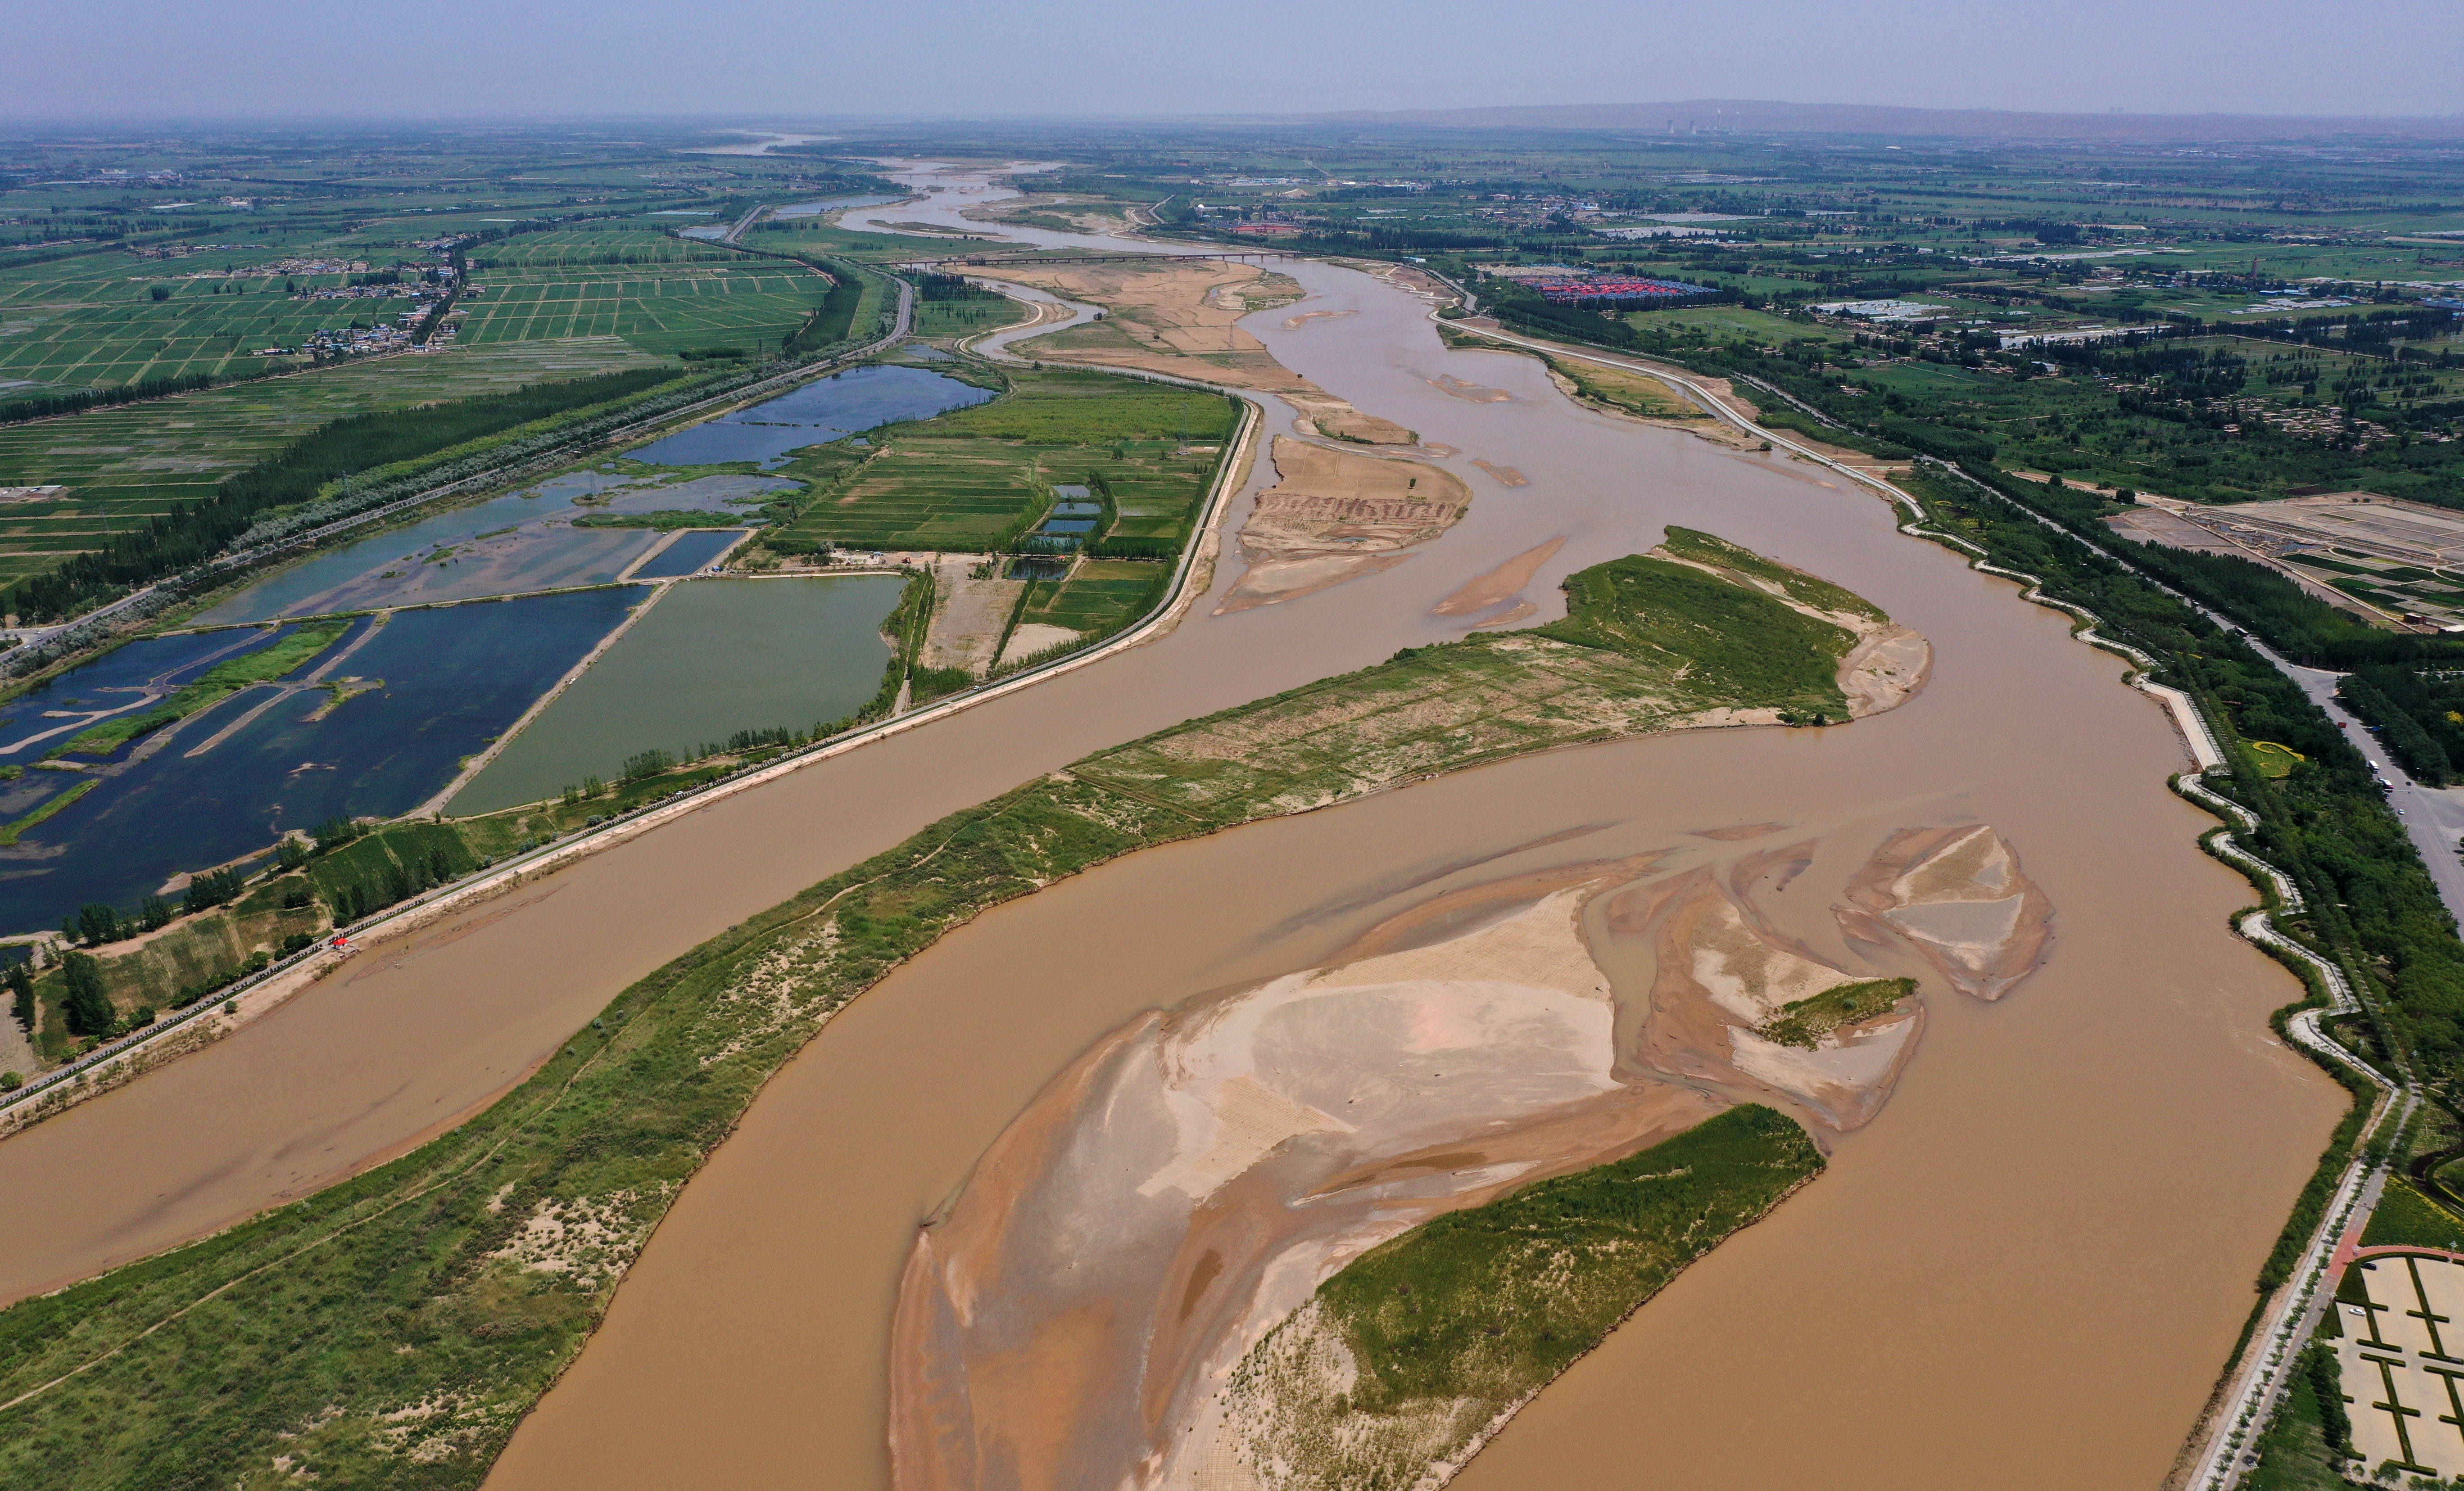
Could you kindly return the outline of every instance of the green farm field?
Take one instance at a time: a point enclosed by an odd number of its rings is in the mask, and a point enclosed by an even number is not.
[[[813,472],[818,494],[781,537],[859,549],[927,549],[974,553],[1004,545],[1048,500],[1053,484],[1109,485],[1119,511],[1118,537],[1182,538],[1235,417],[1228,402],[1217,397],[1093,372],[1042,371],[1013,374],[1011,392],[990,403],[877,433],[880,450],[839,487],[823,487],[833,473]],[[804,475],[794,463],[781,474]]]
[[[457,337],[463,345],[583,337],[619,337],[647,352],[669,354],[709,346],[775,346],[797,330],[828,293],[829,281],[818,273],[780,261],[738,258],[728,264],[684,263],[627,274],[624,266],[597,269],[494,269],[473,274],[473,287],[456,306],[466,314]]]
[[[953,300],[918,299],[915,308],[915,334],[925,339],[963,337],[1018,323],[1025,318],[1023,308],[1009,300]]]
[[[998,240],[953,236],[935,241],[910,236],[858,232],[832,227],[816,218],[761,222],[746,234],[743,240],[747,247],[800,253],[820,252],[864,259],[895,260],[913,259],[921,250],[948,252],[994,244]]]
[[[658,365],[661,361],[615,338],[501,344],[405,355],[0,428],[0,486],[62,485],[72,489],[62,500],[12,503],[0,508],[0,583],[47,569],[63,554],[97,546],[110,530],[209,495],[220,480],[336,418],[511,390],[533,384]]]
[[[1638,327],[1648,326],[1668,331],[1698,330],[1716,340],[1746,339],[1763,345],[1782,345],[1797,340],[1845,340],[1845,334],[1824,326],[1796,321],[1765,312],[1727,304],[1628,313],[1626,318]]]
[[[1049,497],[1035,453],[979,441],[916,434],[898,438],[868,462],[840,493],[819,496],[781,537],[857,549],[924,549],[973,553],[997,546]],[[792,462],[780,474],[797,475]]]
[[[1169,579],[1173,567],[1164,561],[1082,560],[1059,584],[1039,581],[1019,618],[1022,625],[1046,625],[1064,627],[1087,636],[1106,635],[1122,628],[1152,605]]]
[[[715,224],[715,218],[676,218],[630,228],[539,231],[475,246],[465,253],[473,272],[559,270],[602,266],[747,263],[746,256],[720,245],[667,236],[664,228]]]
[[[258,356],[265,348],[296,348],[318,329],[388,323],[417,303],[407,296],[309,299],[292,294],[344,286],[348,274],[272,275],[248,273],[251,267],[298,251],[254,251],[150,261],[121,253],[91,255],[0,274],[0,395],[106,385],[196,374],[236,378],[295,364],[292,359]],[[350,252],[373,270],[427,260],[425,255],[373,250]]]

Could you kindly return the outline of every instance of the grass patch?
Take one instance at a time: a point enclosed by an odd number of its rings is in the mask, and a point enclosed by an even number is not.
[[[1573,384],[1580,398],[1618,412],[1653,419],[1694,421],[1708,419],[1710,415],[1660,382],[1642,374],[1553,357],[1546,358],[1551,369]]]
[[[2247,742],[2260,775],[2272,778],[2279,778],[2289,776],[2295,764],[2307,758],[2289,747],[2273,741],[2254,740]]]
[[[1847,629],[1804,616],[1748,587],[1683,564],[1632,556],[1578,573],[1566,583],[1579,603],[1567,620],[1539,628],[1539,635],[1645,659],[1688,659],[1701,686],[1718,693],[1755,698],[1799,713],[1844,717],[1847,703],[1837,688],[1835,669],[1853,639]]]
[[[75,803],[100,784],[98,778],[88,778],[74,784],[65,791],[39,805],[23,817],[0,828],[0,845],[14,844],[23,834],[41,824]]]
[[[1708,565],[1818,610],[1878,622],[1883,620],[1883,612],[1852,592],[1805,572],[1773,561],[1703,531],[1674,526],[1667,529],[1661,550],[1678,559]]]
[[[1803,677],[1828,677],[1849,634],[1807,620],[1765,593],[1667,561],[1627,559],[1570,579],[1572,641],[1540,633],[1479,634],[1183,725],[1091,757],[943,821],[699,946],[627,989],[528,1081],[475,1117],[401,1159],[192,1246],[0,1312],[0,1402],[60,1379],[13,1410],[0,1446],[0,1483],[70,1487],[245,1483],[281,1454],[331,1484],[474,1487],[535,1400],[579,1350],[652,1225],[771,1075],[836,1010],[948,932],[1001,904],[1124,854],[1524,752],[1664,728],[1696,710],[1771,707],[1801,698]],[[1557,1230],[1531,1235],[1580,1266],[1585,1287],[1538,1304],[1507,1364],[1514,1372],[1553,1370],[1671,1274],[1813,1171],[1812,1147],[1746,1111],[1683,1138],[1682,1176],[1661,1159],[1536,1187],[1507,1204]],[[601,798],[445,825],[396,825],[358,841],[311,872],[340,888],[343,874],[407,873],[443,848],[481,854],[537,823],[612,810]],[[1515,1229],[1476,1224],[1452,1231],[1429,1277],[1500,1279],[1522,1299],[1549,1290],[1525,1275]],[[590,1218],[554,1270],[499,1256],[533,1218]],[[1685,650],[1735,635],[1766,660],[1751,670]],[[1397,1355],[1383,1392],[1403,1393],[1441,1364]],[[1713,604],[1717,627],[1631,608]],[[1663,584],[1614,582],[1634,568]]]
[[[283,677],[330,647],[348,629],[348,623],[301,626],[264,647],[214,666],[151,711],[108,719],[74,736],[51,755],[109,756],[128,741],[194,713],[251,685]]]
[[[2464,1253],[2464,1220],[2402,1179],[2393,1177],[2387,1182],[2381,1202],[2373,1212],[2361,1241],[2364,1246],[2405,1245],[2431,1247]]]
[[[1757,1032],[1767,1040],[1813,1050],[1824,1037],[1844,1025],[1870,1019],[1915,993],[1915,980],[1907,976],[1844,983],[1811,998],[1790,1003],[1762,1025]]]
[[[2306,1348],[2291,1377],[2276,1415],[2256,1443],[2257,1461],[2240,1483],[2250,1491],[2345,1491],[2353,1484],[2341,1472],[2349,1459],[2328,1439],[2324,1392],[2341,1392],[2333,1356],[2322,1344]],[[2342,1424],[2350,1422],[2340,1400],[2333,1416]]]
[[[1824,1160],[1803,1129],[1767,1107],[1736,1107],[1627,1159],[1528,1187],[1491,1204],[1438,1217],[1362,1256],[1320,1287],[1312,1303],[1263,1341],[1234,1371],[1228,1393],[1252,1424],[1244,1458],[1270,1458],[1287,1468],[1279,1483],[1298,1491],[1417,1484],[1434,1460],[1458,1458],[1475,1436],[1565,1370],[1690,1263],[1823,1170]],[[1347,1363],[1353,1373],[1348,1392],[1332,1391]]]

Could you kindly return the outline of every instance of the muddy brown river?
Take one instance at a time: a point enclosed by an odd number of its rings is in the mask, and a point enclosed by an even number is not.
[[[2342,1090],[2267,1033],[2266,1013],[2299,995],[2294,980],[2226,929],[2248,888],[2194,845],[2209,820],[2165,788],[2187,759],[2163,713],[2050,613],[1930,544],[1896,534],[1891,510],[1827,472],[1577,409],[1526,358],[1441,349],[1420,303],[1358,273],[1291,265],[1313,299],[1247,322],[1287,364],[1358,406],[1448,446],[1477,495],[1461,525],[1402,565],[1284,605],[1190,621],[1162,641],[727,800],[398,947],[382,948],[220,1045],[0,1145],[0,1194],[46,1198],[14,1216],[0,1293],[12,1298],[177,1242],[401,1150],[502,1091],[627,982],[704,937],[924,824],[1092,749],[1454,634],[1435,603],[1507,558],[1563,537],[1526,593],[1551,617],[1565,573],[1651,545],[1670,521],[1703,528],[1849,586],[1932,640],[1935,676],[1914,702],[1842,729],[1703,732],[1539,756],[1124,860],[997,910],[943,941],[850,1006],[774,1081],[662,1224],[583,1356],[514,1438],[492,1487],[888,1486],[883,1414],[891,1308],[914,1233],[1054,1073],[1137,1012],[1319,963],[1385,916],[1452,888],[1661,847],[1700,830],[1768,821],[1846,840],[1913,824],[1986,821],[2007,837],[2057,911],[2049,962],[1992,1006],[1929,990],[1925,1042],[1877,1120],[1838,1140],[1830,1173],[1689,1270],[1524,1412],[1455,1484],[1893,1487],[2152,1485],[2163,1477],[2252,1305],[2252,1278],[2343,1102]],[[1512,396],[1472,403],[1439,388],[1447,376]],[[1529,479],[1507,489],[1468,465],[1476,457]]]

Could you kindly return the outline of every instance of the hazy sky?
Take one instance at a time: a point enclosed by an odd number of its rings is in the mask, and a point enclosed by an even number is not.
[[[423,0],[402,5],[323,0],[14,0],[0,37],[0,116],[15,119],[676,115],[761,116],[1272,113],[1341,109],[1643,101],[1705,97],[2092,111],[2451,114],[2464,112],[2464,34],[2456,0],[1748,0],[1676,5],[1668,0],[1256,0],[1243,6],[1178,0]]]

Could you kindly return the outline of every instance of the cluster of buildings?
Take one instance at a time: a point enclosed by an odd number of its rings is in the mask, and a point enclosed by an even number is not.
[[[272,349],[291,355],[307,355],[323,362],[348,357],[401,351],[409,347],[420,321],[426,318],[427,306],[398,318],[393,323],[362,328],[320,329],[311,334],[297,349]]]
[[[405,272],[407,277],[398,282],[319,287],[293,294],[290,298],[296,300],[370,299],[411,298],[425,302],[442,298],[451,291],[453,272],[450,269],[442,270],[438,281],[431,282],[420,277],[425,272],[414,268]]]
[[[1600,307],[1677,304],[1720,294],[1716,288],[1669,279],[1604,274],[1566,265],[1495,266],[1485,271],[1490,276],[1511,280],[1541,295],[1548,303]]]

